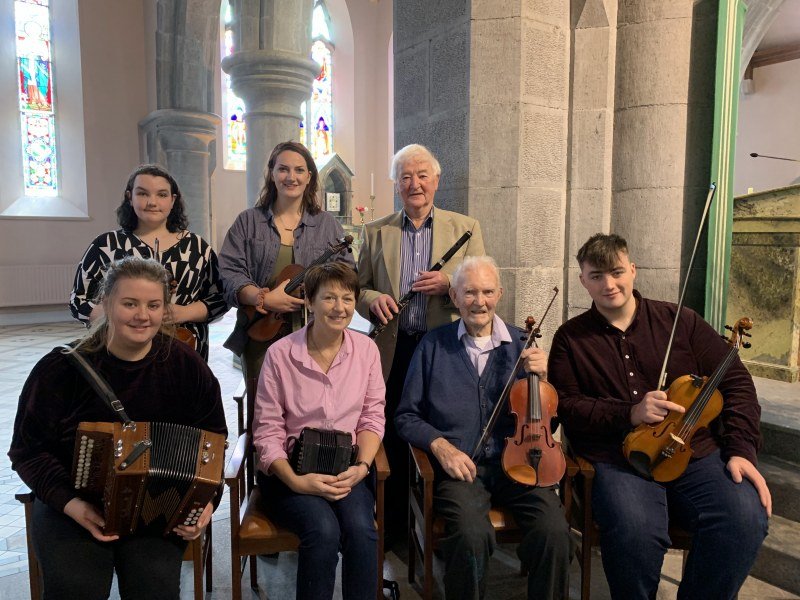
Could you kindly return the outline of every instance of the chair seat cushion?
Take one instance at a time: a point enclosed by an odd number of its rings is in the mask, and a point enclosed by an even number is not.
[[[242,521],[240,529],[240,538],[247,541],[266,540],[278,542],[284,545],[294,544],[295,548],[300,544],[297,536],[289,530],[273,522],[262,510],[262,500],[260,490],[256,487],[251,493]]]

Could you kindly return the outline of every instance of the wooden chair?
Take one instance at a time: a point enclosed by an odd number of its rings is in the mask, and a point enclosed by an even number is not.
[[[593,481],[595,473],[594,467],[588,460],[574,453],[565,439],[563,445],[566,456],[577,466],[577,475],[569,479],[561,489],[562,499],[571,528],[580,535],[581,541],[576,553],[581,573],[581,600],[589,600],[591,591],[591,571],[592,547],[599,545],[600,531],[593,519],[591,498]],[[670,523],[669,534],[672,543],[671,548],[683,550],[683,566],[684,568],[692,542],[691,533]]]
[[[247,403],[247,424],[238,439],[225,470],[225,480],[230,490],[230,531],[232,587],[232,600],[242,600],[241,580],[249,557],[251,589],[258,590],[256,556],[287,551],[296,551],[300,542],[295,534],[271,521],[262,510],[263,502],[259,488],[255,484],[254,454],[250,434],[251,418],[256,388],[256,380],[249,380],[244,398],[240,396],[237,401],[241,408]],[[390,468],[382,445],[375,458],[374,465],[377,475],[376,498],[376,522],[378,533],[378,598],[382,598],[384,551],[384,483],[389,474]],[[246,420],[240,415],[239,421],[242,425]]]
[[[413,585],[416,579],[416,557],[420,556],[423,568],[422,599],[428,600],[432,597],[433,585],[433,556],[438,547],[440,538],[444,532],[444,520],[434,514],[433,503],[434,472],[429,457],[423,450],[410,446],[411,453],[409,503],[409,538],[408,581]],[[492,507],[488,515],[496,533],[496,538],[499,543],[519,543],[522,539],[522,532],[518,529],[510,510]],[[566,479],[568,481],[577,473],[577,466],[568,459]],[[521,565],[520,573],[525,575],[525,570]]]
[[[205,591],[212,591],[212,555],[211,551],[212,531],[212,526],[210,521],[204,535],[190,542],[187,547],[183,557],[183,561],[192,561],[194,572],[194,600],[201,600],[205,597],[203,582],[205,572]],[[30,489],[23,485],[15,495],[16,499],[24,505],[26,534],[31,600],[40,600],[42,596],[41,570],[32,545],[31,529],[34,494]]]

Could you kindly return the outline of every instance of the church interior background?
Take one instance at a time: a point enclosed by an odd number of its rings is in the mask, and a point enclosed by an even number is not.
[[[310,147],[323,177],[322,205],[358,238],[360,225],[399,208],[388,173],[393,151],[413,141],[429,146],[443,168],[436,204],[480,219],[487,250],[500,263],[506,295],[502,316],[516,322],[542,309],[554,284],[561,288],[561,310],[542,340],[545,349],[558,322],[587,309],[589,300],[577,282],[576,250],[591,233],[611,230],[627,238],[639,269],[638,288],[647,296],[676,301],[683,281],[689,277],[688,302],[718,327],[747,313],[756,321],[752,348],[743,354],[765,401],[765,429],[780,433],[765,449],[787,468],[774,476],[796,493],[798,452],[787,450],[799,432],[800,259],[800,0],[172,0],[0,0],[0,118],[4,134],[0,158],[0,353],[7,361],[2,384],[0,440],[8,446],[19,388],[34,362],[58,341],[79,335],[66,306],[76,266],[91,238],[116,226],[115,214],[128,174],[141,162],[160,162],[177,178],[185,198],[192,229],[218,249],[236,215],[256,200],[269,150],[280,141],[296,138]],[[27,598],[24,532],[13,494],[19,483],[4,457],[0,469],[0,598]],[[764,563],[783,564],[782,575],[754,574],[772,584],[769,597],[799,597],[800,543],[793,553],[770,550]],[[688,261],[710,181],[718,182],[718,195],[697,263],[687,274]],[[228,354],[217,345],[211,355],[229,399],[239,381]],[[787,500],[788,508],[771,527],[797,539],[800,507]],[[225,339],[228,317],[214,328],[213,339]],[[215,597],[226,598],[223,566]],[[405,577],[400,560],[395,579]]]

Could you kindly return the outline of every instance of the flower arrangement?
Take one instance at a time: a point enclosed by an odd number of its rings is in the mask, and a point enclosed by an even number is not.
[[[366,206],[359,205],[354,207],[355,210],[359,213],[361,226],[362,225],[364,225],[364,213],[368,210]]]

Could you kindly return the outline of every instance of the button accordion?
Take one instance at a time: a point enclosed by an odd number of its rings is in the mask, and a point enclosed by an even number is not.
[[[107,422],[80,422],[77,432],[72,477],[74,487],[82,498],[102,504],[106,524],[103,530],[106,535],[123,535],[132,533],[139,527],[162,527],[165,535],[178,525],[194,525],[221,486],[224,457],[225,439],[222,435],[183,425],[152,422],[111,423]]]

